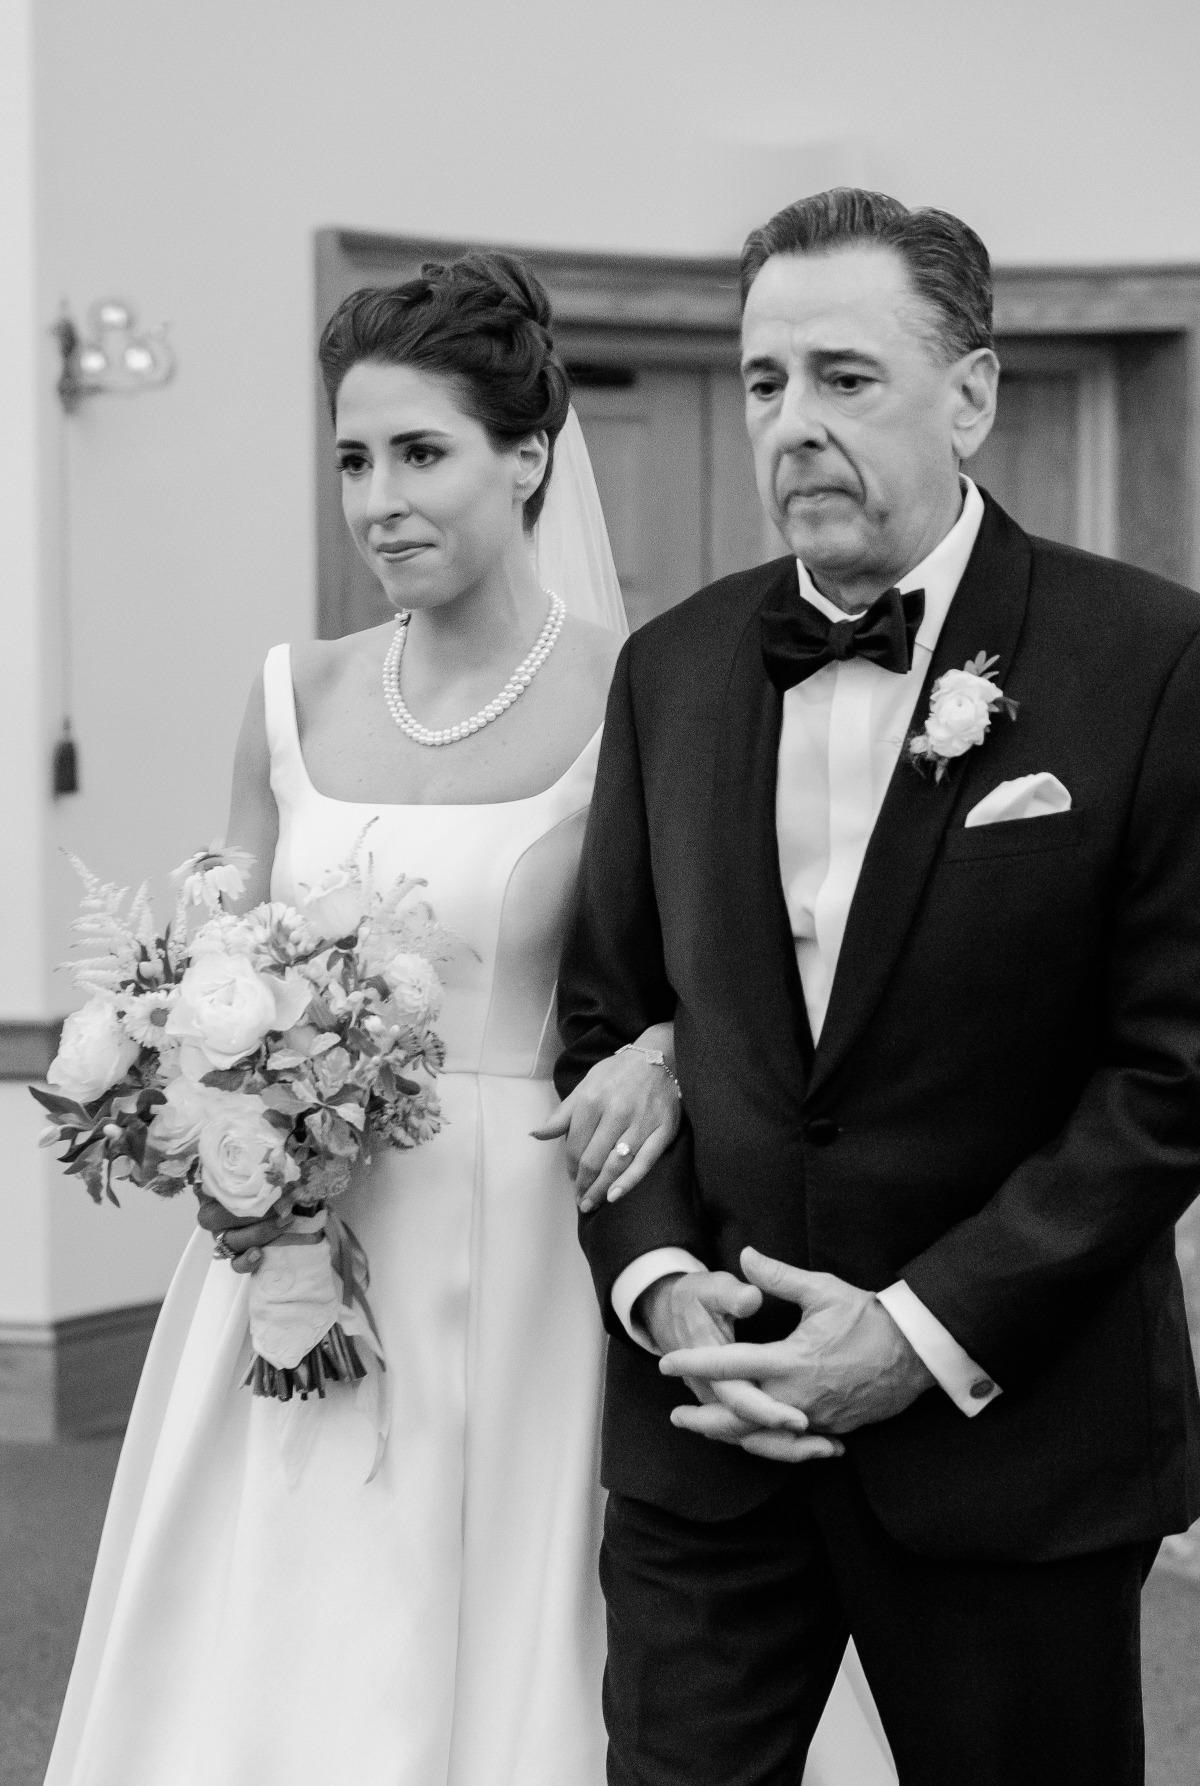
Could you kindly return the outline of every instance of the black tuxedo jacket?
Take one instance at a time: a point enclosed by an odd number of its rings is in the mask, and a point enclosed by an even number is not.
[[[758,614],[799,598],[792,559],[721,580],[633,635],[616,669],[560,992],[560,1091],[650,1023],[672,1018],[687,1121],[677,1142],[641,1187],[582,1221],[581,1234],[610,1333],[603,1448],[607,1486],[699,1520],[734,1516],[769,1496],[786,1468],[673,1429],[667,1412],[689,1393],[619,1329],[609,1295],[621,1270],[648,1249],[674,1244],[734,1272],[743,1246],[877,1290],[901,1277],[1005,1392],[970,1421],[936,1388],[900,1416],[850,1435],[848,1451],[875,1513],[896,1540],[925,1555],[1046,1559],[1154,1538],[1200,1515],[1200,1411],[1171,1227],[1200,1188],[1200,598],[1134,569],[1029,537],[989,498],[980,534],[942,633],[913,722],[921,729],[933,679],[985,651],[1018,708],[936,783],[899,761],[863,864],[818,1048],[812,1045],[779,874],[774,805],[782,701],[763,672]],[[1069,813],[964,829],[966,812],[1000,782],[1038,770],[1055,773],[1074,798]],[[795,1324],[796,1309],[774,1301],[741,1328],[741,1338],[775,1337]]]

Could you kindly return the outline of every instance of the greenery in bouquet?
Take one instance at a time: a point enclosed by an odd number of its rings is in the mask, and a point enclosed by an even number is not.
[[[159,933],[145,886],[132,897],[75,862],[86,890],[76,927],[83,955],[70,969],[91,999],[67,1019],[46,1089],[30,1088],[51,1117],[42,1143],[66,1145],[61,1160],[99,1203],[125,1181],[166,1197],[190,1186],[219,1200],[235,1219],[296,1215],[295,1230],[266,1249],[271,1266],[252,1287],[251,1325],[257,1351],[251,1374],[256,1391],[288,1399],[294,1391],[324,1393],[324,1379],[364,1375],[352,1330],[379,1352],[366,1300],[367,1264],[361,1247],[330,1207],[348,1187],[354,1165],[377,1141],[410,1148],[432,1137],[441,1121],[433,1080],[444,1059],[435,1025],[442,990],[437,968],[449,955],[449,939],[408,877],[378,889],[370,857],[361,862],[365,831],[345,861],[302,890],[298,906],[270,901],[238,915],[222,908],[244,892],[248,858],[222,849],[198,853],[175,872],[178,895],[172,922]],[[297,1259],[283,1272],[275,1246],[312,1246],[297,1287]]]

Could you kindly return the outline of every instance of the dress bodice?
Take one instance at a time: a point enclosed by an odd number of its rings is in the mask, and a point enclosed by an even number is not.
[[[437,919],[457,939],[453,960],[441,971],[446,993],[437,1027],[447,1046],[446,1071],[548,1078],[556,1055],[555,976],[580,853],[600,743],[599,730],[563,776],[545,791],[524,799],[490,804],[406,805],[343,801],[319,793],[307,773],[298,735],[289,646],[272,648],[264,667],[265,712],[273,791],[279,811],[279,835],[271,879],[272,898],[298,903],[302,888],[348,856],[361,836],[361,850],[372,855],[377,882],[385,885],[403,875],[420,876]]]

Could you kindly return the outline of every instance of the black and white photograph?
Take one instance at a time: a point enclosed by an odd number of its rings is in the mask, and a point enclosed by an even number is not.
[[[0,331],[7,345],[0,555],[0,1786],[1200,1786],[1200,10],[1179,0],[906,0],[353,0],[7,1],[0,13]]]

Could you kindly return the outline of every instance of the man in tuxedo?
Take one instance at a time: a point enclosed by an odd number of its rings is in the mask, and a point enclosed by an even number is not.
[[[614,679],[577,901],[562,968],[560,1091],[652,1024],[672,1020],[685,1119],[678,1139],[636,1190],[582,1218],[581,1233],[610,1335],[603,1441],[610,1652],[605,1692],[613,1786],[795,1786],[848,1635],[852,1633],[905,1786],[1141,1781],[1139,1591],[1160,1539],[1200,1515],[1200,1412],[1171,1230],[1200,1185],[1200,599],[1141,571],[1029,537],[961,472],[991,428],[998,379],[986,248],[957,218],[844,189],[792,205],[749,237],[742,259],[745,407],[762,501],[795,555],[715,583],[629,639]],[[602,1126],[591,1155],[620,1141]]]

